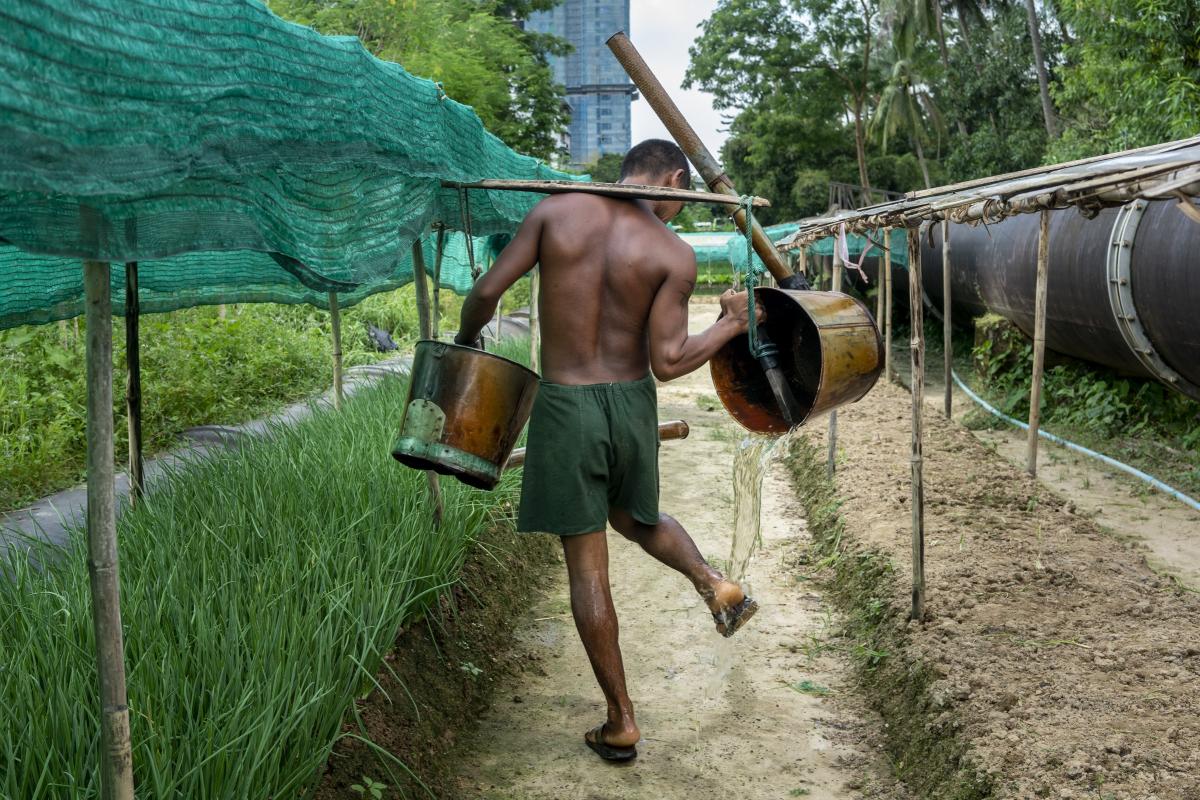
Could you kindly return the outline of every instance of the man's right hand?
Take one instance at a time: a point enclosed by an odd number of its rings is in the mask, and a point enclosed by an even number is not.
[[[732,289],[727,289],[720,297],[720,303],[722,311],[722,317],[728,318],[737,325],[739,332],[746,332],[749,326],[748,291],[736,292]],[[766,313],[761,303],[756,303],[756,320],[760,323],[766,320]]]

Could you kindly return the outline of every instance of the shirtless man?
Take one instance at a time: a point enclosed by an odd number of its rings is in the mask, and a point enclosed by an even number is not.
[[[675,519],[658,511],[657,414],[655,378],[664,382],[688,374],[707,362],[727,341],[748,330],[747,296],[730,291],[721,296],[722,316],[702,334],[688,335],[688,303],[698,277],[694,251],[664,225],[682,211],[682,202],[614,199],[580,193],[549,196],[532,210],[507,248],[475,285],[463,304],[458,344],[474,344],[505,291],[538,263],[541,271],[542,380],[530,420],[518,530],[558,534],[563,542],[574,620],[607,704],[607,720],[585,734],[587,745],[606,760],[625,761],[636,757],[640,734],[627,690],[618,638],[618,622],[610,596],[606,524],[688,578],[713,612],[719,632],[730,636],[757,610],[757,604],[706,562],[688,534]],[[628,152],[622,166],[622,183],[690,188],[690,168],[679,147],[664,140],[647,140]]]

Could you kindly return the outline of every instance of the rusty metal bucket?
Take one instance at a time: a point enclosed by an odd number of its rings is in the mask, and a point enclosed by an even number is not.
[[[878,328],[864,303],[838,292],[797,291],[758,287],[755,296],[768,315],[764,326],[769,337],[779,348],[779,362],[803,414],[800,424],[819,414],[862,398],[874,385],[883,368],[883,350]],[[711,360],[711,375],[719,397],[730,414],[748,430],[759,433],[784,433],[789,429],[760,364],[749,352],[747,335],[737,336],[723,347]]]
[[[424,339],[416,344],[407,402],[399,436],[392,450],[393,457],[407,466],[451,476],[470,486],[485,489],[494,488],[532,409],[538,386],[538,375],[519,364],[482,350]]]

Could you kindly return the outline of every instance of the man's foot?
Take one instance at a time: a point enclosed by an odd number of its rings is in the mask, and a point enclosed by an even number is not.
[[[588,731],[585,735],[585,744],[603,759],[616,762],[630,761],[637,757],[636,743],[640,738],[640,733],[636,727],[631,730],[624,730],[617,732],[609,733],[609,724],[605,722]]]
[[[722,580],[709,592],[704,593],[705,599],[713,615],[717,631],[727,638],[733,636],[758,610],[757,602],[745,595],[740,586],[732,581]]]

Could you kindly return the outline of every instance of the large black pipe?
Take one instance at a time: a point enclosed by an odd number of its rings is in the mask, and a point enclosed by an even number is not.
[[[1090,220],[1074,210],[1051,212],[1046,338],[1050,350],[1105,365],[1122,372],[1157,379],[1200,400],[1200,226],[1174,207],[1173,202],[1139,202],[1120,209],[1107,209]],[[1014,322],[1027,336],[1033,332],[1039,215],[1029,213],[987,226],[951,225],[952,299],[956,318],[975,317],[989,310]],[[936,307],[942,305],[941,237],[940,224],[921,236],[925,291]]]

